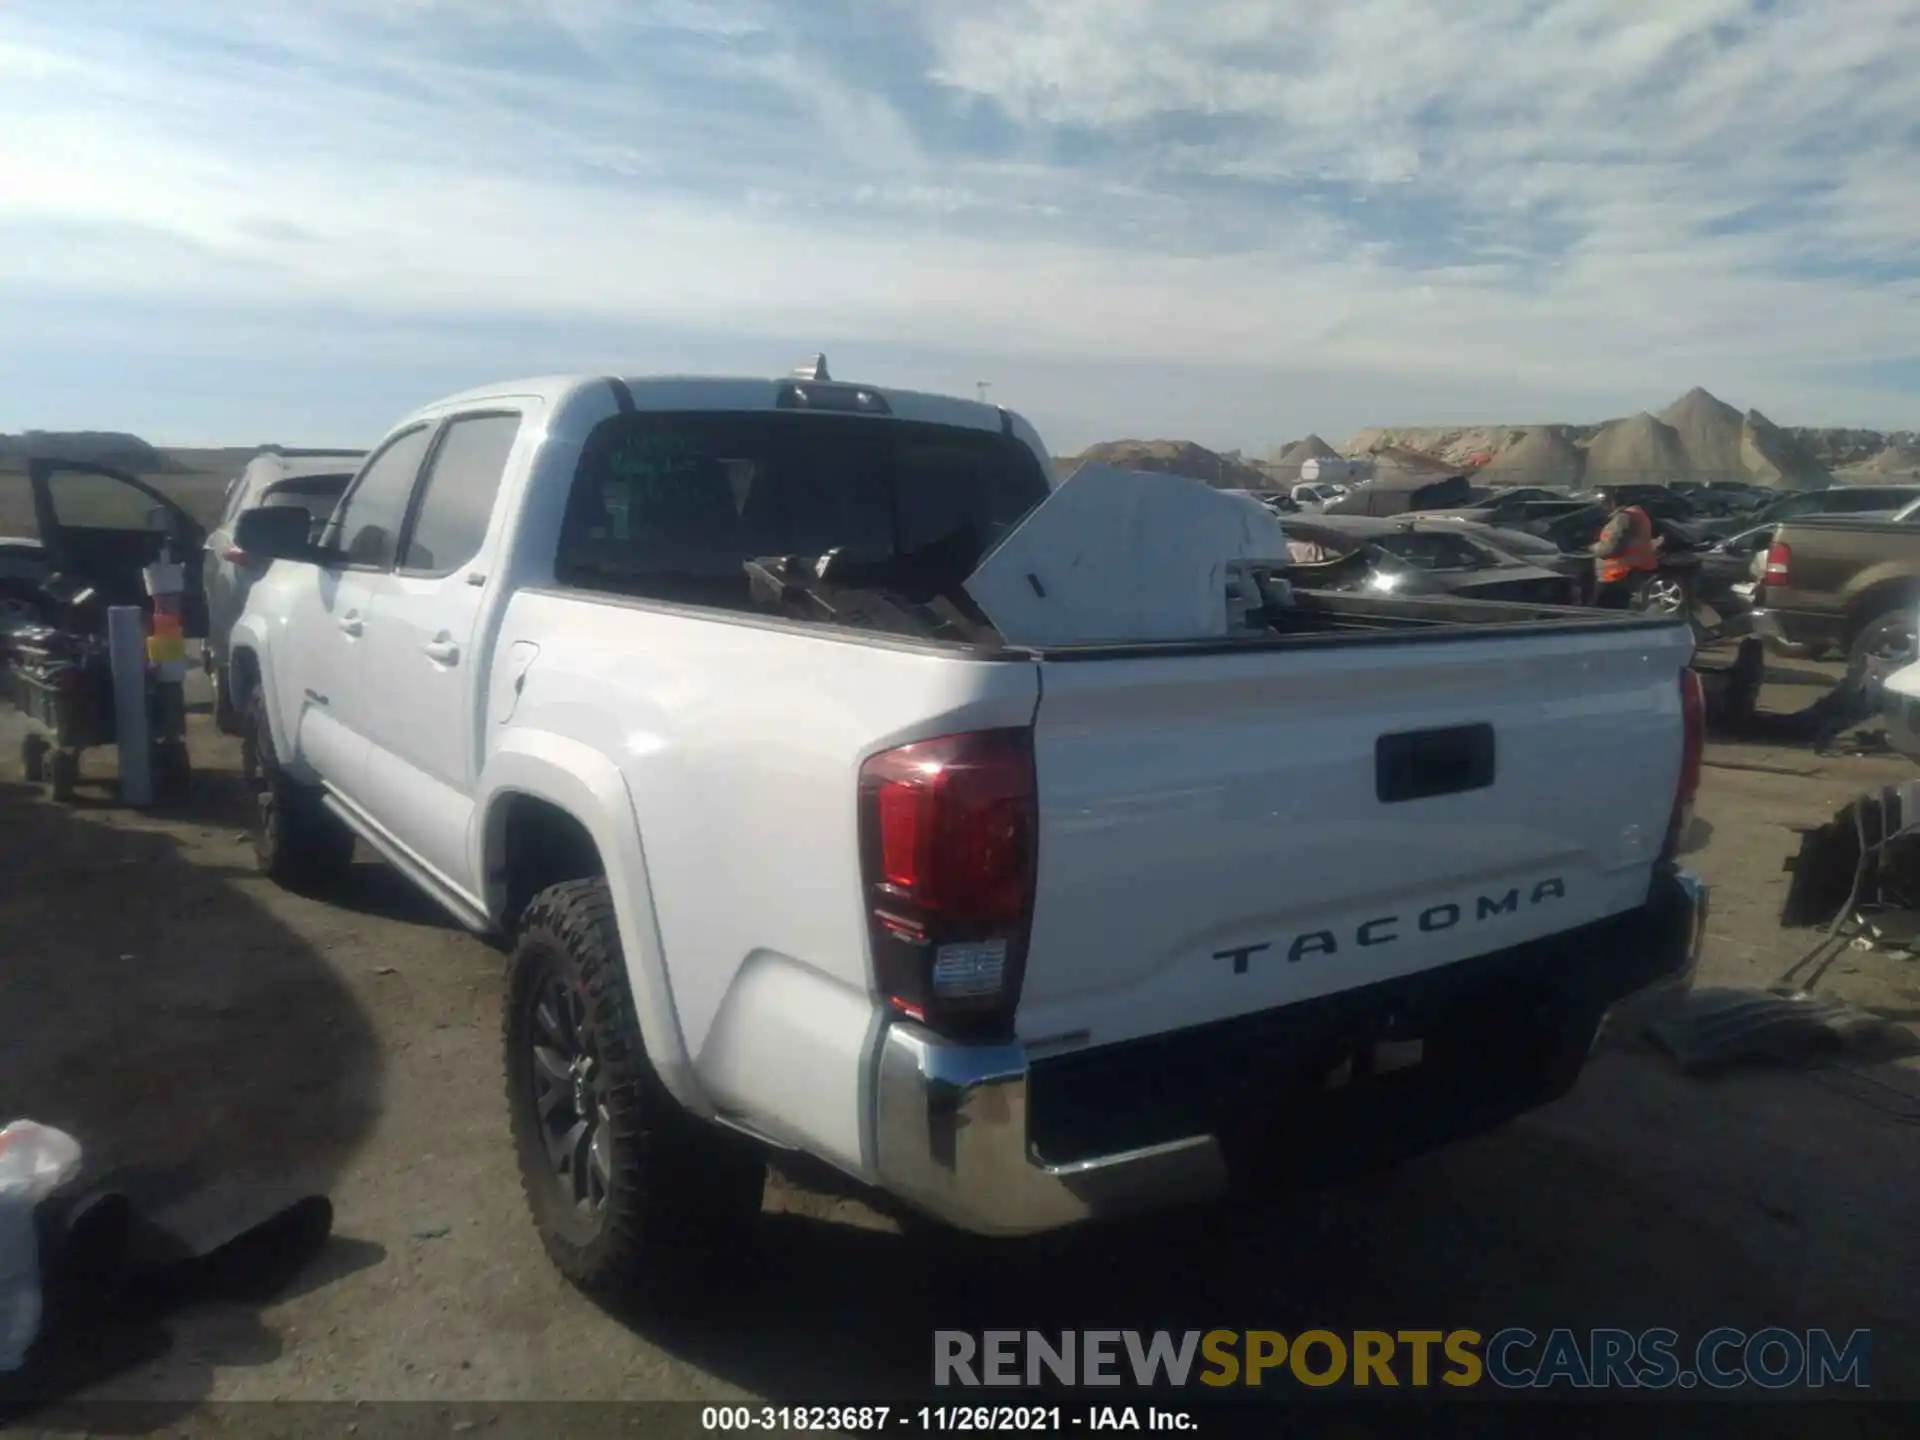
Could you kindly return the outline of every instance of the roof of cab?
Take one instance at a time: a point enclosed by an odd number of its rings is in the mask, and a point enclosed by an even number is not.
[[[556,407],[583,390],[621,380],[640,409],[674,409],[767,411],[774,410],[783,387],[796,381],[796,376],[748,377],[679,375],[615,376],[604,374],[572,374],[523,378],[476,387],[418,408],[403,423],[439,415],[451,410],[518,397],[536,398]],[[885,398],[892,418],[997,431],[1004,427],[1001,408],[978,400],[835,379],[830,381],[797,383],[855,384]]]

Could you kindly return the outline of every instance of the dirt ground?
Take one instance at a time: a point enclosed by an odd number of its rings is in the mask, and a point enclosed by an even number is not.
[[[239,826],[236,747],[193,718],[199,795],[190,815],[166,817],[111,808],[104,786],[64,809],[20,783],[12,711],[0,712],[0,1110],[68,1127],[89,1145],[94,1167],[137,1165],[157,1184],[187,1190],[214,1177],[299,1178],[333,1197],[336,1238],[290,1292],[268,1304],[204,1303],[171,1316],[147,1358],[100,1382],[94,1395],[166,1401],[175,1424],[200,1400],[875,1399],[925,1393],[933,1327],[1313,1328],[1669,1326],[1689,1336],[1718,1325],[1871,1328],[1875,1393],[1920,1398],[1920,1071],[1910,1062],[1741,1070],[1710,1080],[1683,1077],[1664,1057],[1629,1046],[1604,1048],[1572,1096],[1527,1120],[1370,1181],[1269,1213],[1189,1212],[1003,1248],[901,1234],[853,1197],[776,1179],[751,1276],[704,1321],[617,1316],[591,1305],[554,1276],[527,1221],[507,1144],[497,1036],[501,956],[442,922],[381,865],[364,861],[347,904],[322,904],[281,893],[252,874]],[[1777,928],[1792,823],[1821,821],[1854,792],[1912,772],[1892,757],[1822,759],[1783,746],[1712,746],[1693,863],[1717,886],[1703,982],[1767,984],[1802,950],[1808,937]],[[1903,1022],[1920,1016],[1920,962],[1865,951],[1845,956],[1826,986]]]

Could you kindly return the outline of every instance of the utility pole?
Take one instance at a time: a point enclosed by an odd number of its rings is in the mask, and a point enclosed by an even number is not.
[[[990,387],[990,382],[982,380],[976,382],[977,393],[977,397],[980,403],[986,403],[987,392]]]

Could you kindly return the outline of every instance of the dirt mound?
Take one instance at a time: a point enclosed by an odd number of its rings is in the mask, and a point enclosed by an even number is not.
[[[1657,418],[1675,431],[1687,462],[1694,471],[1731,478],[1744,474],[1746,468],[1742,458],[1743,415],[1738,410],[1715,397],[1701,387],[1695,387],[1663,410]]]
[[[138,436],[119,432],[67,432],[30,430],[16,435],[0,435],[0,456],[21,466],[28,458],[47,458],[103,464],[142,474],[163,473],[173,468],[166,456]]]
[[[1845,472],[1845,476],[1880,477],[1905,477],[1920,474],[1920,440],[1890,442],[1866,459]]]
[[[1480,426],[1476,427],[1415,427],[1371,428],[1355,433],[1341,448],[1346,455],[1380,454],[1388,450],[1405,450],[1438,459],[1451,470],[1464,469],[1497,455],[1524,438],[1531,426]],[[1558,426],[1576,440],[1582,437],[1577,427]]]
[[[1300,480],[1302,467],[1308,460],[1325,460],[1342,458],[1336,450],[1315,433],[1275,448],[1270,454],[1264,469],[1274,482],[1284,485],[1289,485]]]
[[[1674,426],[1643,411],[1635,416],[1606,423],[1587,448],[1585,474],[1589,485],[1609,481],[1628,483],[1644,480],[1661,481],[1689,477],[1695,472],[1682,435]]]
[[[1557,425],[1528,428],[1517,442],[1494,454],[1481,470],[1488,483],[1508,483],[1571,488],[1581,484],[1589,458]]]
[[[1461,462],[1450,461],[1443,456],[1401,445],[1388,445],[1371,452],[1382,471],[1394,470],[1441,475],[1458,473],[1467,467]]]
[[[1276,464],[1297,466],[1309,459],[1330,459],[1339,458],[1339,453],[1323,439],[1316,434],[1311,433],[1305,437],[1285,445],[1276,457]]]
[[[1904,465],[1906,452],[1920,453],[1920,433],[1909,431],[1883,431],[1863,428],[1809,427],[1782,427],[1787,435],[1805,449],[1817,462],[1831,471],[1863,467],[1871,463],[1894,464],[1897,474]],[[1896,450],[1895,455],[1883,461],[1880,456],[1888,449]]]
[[[1084,464],[1099,462],[1124,469],[1180,475],[1227,489],[1269,489],[1271,483],[1265,470],[1221,455],[1189,441],[1153,440],[1117,440],[1093,445],[1072,460],[1066,474]]]
[[[1741,459],[1750,477],[1762,483],[1797,489],[1819,489],[1831,484],[1831,475],[1804,444],[1756,410],[1749,410],[1744,417],[1742,428]]]
[[[1697,386],[1664,410],[1658,417],[1676,431],[1694,476],[1705,479],[1736,478],[1789,488],[1820,488],[1831,482],[1827,470],[1803,443],[1753,409],[1744,414]]]

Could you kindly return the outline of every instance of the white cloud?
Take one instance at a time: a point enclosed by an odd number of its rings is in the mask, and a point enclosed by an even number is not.
[[[13,8],[0,60],[0,285],[226,306],[351,305],[361,314],[621,317],[722,334],[823,334],[1073,363],[1132,360],[1344,375],[1375,392],[1381,422],[1467,375],[1494,417],[1511,394],[1636,394],[1649,405],[1694,382],[1725,387],[1791,420],[1889,403],[1887,394],[1815,380],[1824,367],[1911,359],[1920,345],[1920,11],[1905,0],[1755,6],[1736,0],[1490,0],[1471,6],[1392,0],[1325,5],[1094,0],[844,0],[828,4],[496,0],[156,5],[140,19],[52,0]],[[1317,420],[1246,416],[1244,442]]]

